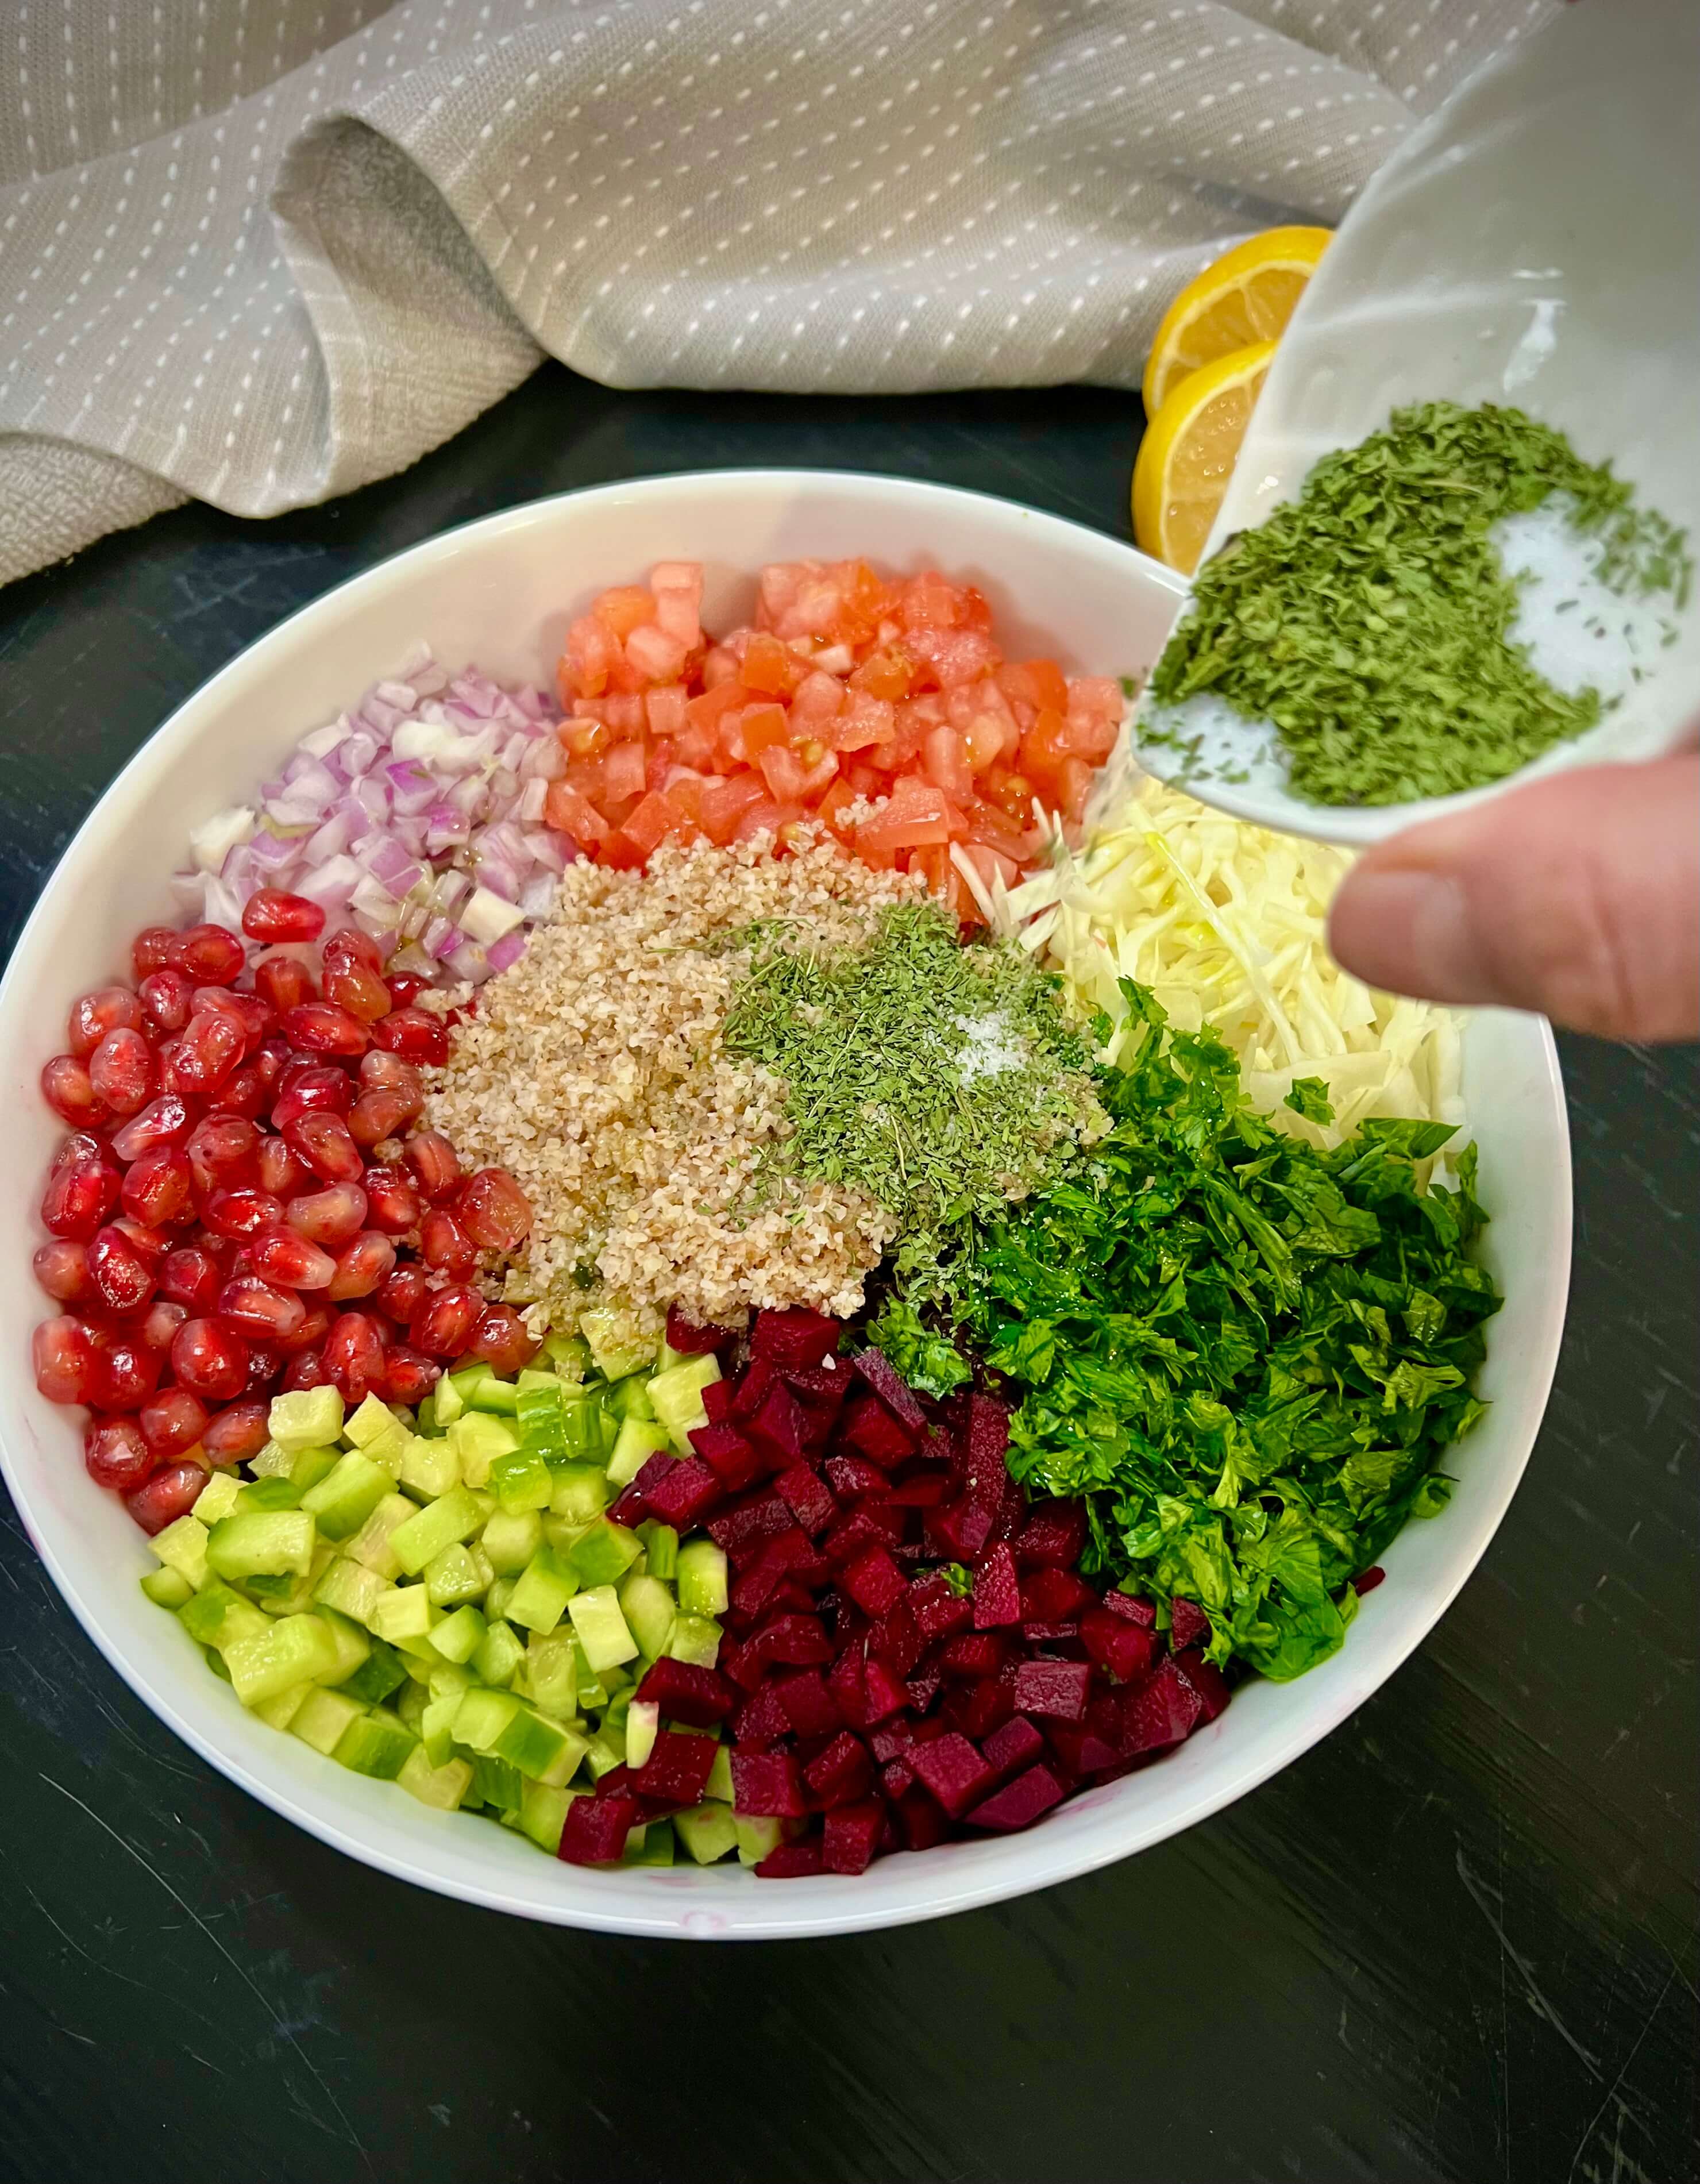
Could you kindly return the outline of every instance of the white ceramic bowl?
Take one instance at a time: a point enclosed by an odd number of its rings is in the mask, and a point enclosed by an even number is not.
[[[1085,1872],[1157,1842],[1249,1791],[1337,1724],[1392,1672],[1440,1616],[1481,1555],[1518,1483],[1545,1405],[1563,1323],[1569,1250],[1569,1143],[1553,1048],[1543,1023],[1503,1015],[1479,1017],[1466,1039],[1466,1090],[1482,1147],[1483,1192],[1495,1215],[1490,1256],[1509,1301],[1492,1325],[1485,1388],[1494,1407],[1458,1461],[1460,1485],[1450,1510],[1398,1539],[1341,1654],[1295,1685],[1247,1686],[1221,1719],[1154,1768],[1078,1798],[1027,1835],[886,1858],[861,1876],[766,1883],[734,1868],[586,1871],[552,1862],[516,1836],[475,1818],[430,1812],[391,1786],[360,1779],[249,1717],[136,1582],[153,1561],[122,1506],[83,1473],[80,1417],[40,1400],[25,1365],[30,1329],[47,1309],[29,1273],[42,1175],[59,1130],[36,1091],[38,1068],[60,1046],[69,1001],[127,966],[127,943],[138,927],[171,916],[167,877],[192,823],[249,791],[295,744],[427,638],[450,666],[476,660],[500,675],[547,680],[567,621],[603,583],[639,577],[657,558],[705,557],[710,621],[750,607],[750,572],[769,558],[860,554],[901,570],[932,562],[981,583],[1012,645],[1058,650],[1070,669],[1112,673],[1150,664],[1166,635],[1182,586],[1170,572],[1109,538],[1006,503],[906,481],[833,474],[739,472],[647,481],[555,499],[478,522],[410,551],[305,608],[219,673],[147,743],[97,806],[44,891],[0,988],[0,1045],[13,1148],[0,1179],[0,1218],[14,1241],[0,1256],[0,1318],[14,1368],[0,1379],[0,1457],[14,1500],[59,1589],[98,1648],[148,1706],[215,1767],[320,1838],[378,1868],[458,1898],[550,1921],[662,1936],[767,1938],[875,1928],[979,1905]]]

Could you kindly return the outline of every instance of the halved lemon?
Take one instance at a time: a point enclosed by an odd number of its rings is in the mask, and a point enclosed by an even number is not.
[[[1142,390],[1147,419],[1152,421],[1182,377],[1238,349],[1279,337],[1331,237],[1330,230],[1292,225],[1271,229],[1235,248],[1202,271],[1183,290],[1160,324],[1146,365]]]
[[[1132,507],[1136,542],[1141,549],[1188,575],[1194,571],[1225,491],[1256,402],[1277,346],[1274,341],[1264,341],[1240,348],[1186,376],[1157,413],[1140,445],[1133,477]]]

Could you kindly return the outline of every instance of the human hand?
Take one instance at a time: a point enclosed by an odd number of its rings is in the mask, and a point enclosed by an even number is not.
[[[1580,768],[1528,784],[1461,813],[1419,824],[1367,852],[1340,888],[1330,916],[1329,943],[1341,964],[1375,987],[1457,1004],[1495,1003],[1542,1012],[1568,1028],[1638,1042],[1678,1039],[1700,1035],[1700,754],[1692,749],[1653,762]]]

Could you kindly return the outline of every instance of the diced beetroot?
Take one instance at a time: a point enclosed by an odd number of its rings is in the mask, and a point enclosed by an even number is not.
[[[908,1591],[907,1582],[895,1563],[882,1546],[872,1546],[844,1568],[839,1579],[842,1588],[870,1618],[883,1616]]]
[[[1170,1646],[1176,1652],[1207,1643],[1212,1635],[1208,1617],[1199,1605],[1180,1596],[1174,1596],[1171,1602]]]
[[[933,1706],[942,1687],[942,1680],[936,1671],[928,1669],[907,1679],[904,1686],[906,1696],[906,1703],[918,1713],[924,1713]]]
[[[824,1824],[822,1857],[826,1870],[845,1875],[863,1873],[875,1855],[886,1820],[886,1807],[881,1800],[876,1797],[856,1802],[846,1802],[828,1812]]]
[[[1173,1666],[1178,1674],[1195,1691],[1201,1703],[1203,1721],[1213,1721],[1224,1710],[1231,1696],[1231,1690],[1220,1671],[1198,1652],[1190,1650],[1173,1656]]]
[[[893,1469],[916,1452],[916,1436],[876,1398],[865,1395],[853,1402],[844,1413],[839,1436],[844,1446],[884,1470]]]
[[[1139,1680],[1150,1673],[1157,1657],[1158,1643],[1155,1630],[1143,1629],[1101,1607],[1087,1610],[1080,1620],[1080,1638],[1090,1658],[1123,1684]]]
[[[632,1527],[652,1516],[648,1496],[650,1490],[658,1487],[681,1460],[660,1452],[651,1456],[618,1498],[610,1513],[612,1519]]]
[[[1203,1702],[1190,1683],[1182,1678],[1171,1658],[1165,1658],[1145,1684],[1127,1692],[1122,1702],[1122,1732],[1118,1747],[1124,1758],[1182,1742],[1189,1736],[1203,1712]]]
[[[824,1530],[836,1515],[837,1505],[825,1482],[805,1463],[799,1463],[778,1474],[773,1482],[775,1489],[794,1513],[800,1526],[812,1538]]]
[[[1022,1580],[1019,1588],[1023,1622],[1051,1623],[1077,1619],[1084,1610],[1098,1603],[1091,1588],[1071,1569],[1048,1566],[1034,1568]],[[1017,1558],[1020,1559],[1020,1540],[1016,1543]]]
[[[911,1747],[911,1763],[917,1777],[953,1819],[959,1818],[994,1786],[995,1774],[973,1745],[960,1735],[948,1734],[932,1741]]]
[[[946,1499],[950,1491],[950,1474],[946,1469],[926,1468],[915,1470],[901,1484],[892,1488],[884,1497],[888,1505],[895,1507],[933,1508]]]
[[[700,1800],[719,1746],[714,1738],[663,1730],[658,1733],[652,1751],[642,1768],[632,1772],[631,1788],[644,1799],[685,1808]]]
[[[834,1418],[857,1384],[850,1371],[829,1361],[822,1364],[781,1368],[781,1378],[807,1410],[823,1418]]]
[[[828,1458],[823,1467],[826,1480],[839,1500],[851,1502],[865,1494],[884,1491],[888,1482],[883,1472],[862,1457],[841,1452]]]
[[[1016,1557],[1024,1568],[1044,1564],[1071,1571],[1079,1560],[1085,1543],[1087,1527],[1084,1505],[1077,1500],[1048,1499],[1033,1504],[1015,1542]]]
[[[925,1537],[936,1557],[950,1560],[974,1560],[980,1550],[967,1545],[970,1531],[978,1529],[971,1506],[959,1496],[925,1512],[923,1522]],[[981,1549],[989,1542],[982,1537]]]
[[[1013,1674],[1006,1669],[995,1676],[985,1678],[965,1690],[954,1691],[944,1702],[956,1728],[976,1744],[1005,1724],[1016,1711]]]
[[[733,1735],[739,1747],[765,1746],[776,1742],[791,1731],[793,1725],[783,1704],[781,1686],[777,1680],[764,1680],[739,1708],[733,1720]]]
[[[928,1645],[917,1624],[909,1595],[910,1589],[896,1601],[872,1632],[868,1651],[899,1679],[907,1675],[919,1661]]]
[[[638,1702],[658,1704],[663,1715],[700,1727],[711,1726],[724,1719],[733,1709],[737,1696],[729,1682],[714,1669],[664,1658],[655,1662],[643,1678],[636,1694]]]
[[[721,1351],[737,1340],[738,1330],[723,1326],[692,1322],[676,1304],[669,1307],[665,1335],[669,1347],[682,1355],[700,1355]]]
[[[981,1746],[982,1757],[1000,1778],[1006,1778],[1034,1761],[1044,1752],[1045,1741],[1037,1727],[1023,1715],[1017,1714],[986,1737]]]
[[[801,1613],[785,1613],[772,1617],[749,1642],[766,1663],[808,1666],[824,1663],[833,1658],[833,1649],[818,1618]]]
[[[1001,1507],[1008,1482],[1006,1459],[1008,1438],[1008,1415],[1004,1407],[988,1396],[977,1392],[969,1395],[962,1442],[965,1457],[963,1506],[956,1524],[962,1552],[971,1558],[978,1556],[988,1543]]]
[[[837,1351],[842,1323],[803,1307],[761,1311],[755,1318],[751,1345],[754,1356],[779,1368],[816,1367],[825,1357]]]
[[[746,1816],[802,1817],[806,1808],[801,1782],[793,1755],[782,1752],[755,1753],[735,1751],[729,1757],[734,1791],[734,1811]]]
[[[867,1748],[856,1736],[845,1730],[840,1730],[802,1771],[812,1802],[821,1809],[849,1803],[863,1796],[872,1781],[872,1765]]]
[[[939,1665],[945,1677],[973,1681],[996,1674],[1003,1664],[1005,1655],[1005,1641],[995,1632],[964,1632],[950,1639],[939,1655]]]
[[[733,1396],[730,1416],[741,1422],[754,1415],[776,1383],[777,1375],[774,1368],[764,1360],[754,1359],[739,1378]]]
[[[858,1641],[839,1652],[828,1678],[829,1691],[843,1720],[853,1728],[861,1729],[867,1724],[866,1675],[866,1666],[861,1643]]]
[[[727,1491],[740,1491],[751,1484],[766,1467],[749,1438],[730,1423],[712,1424],[694,1429],[689,1437],[698,1457],[709,1465]]]
[[[868,1739],[870,1748],[876,1761],[882,1764],[898,1756],[913,1740],[914,1726],[908,1719],[900,1717],[870,1732]]]
[[[1059,1651],[1079,1646],[1080,1624],[1076,1620],[1067,1619],[1056,1623],[1025,1622],[1021,1625],[1020,1635],[1024,1643],[1032,1647]],[[1067,1658],[1079,1658],[1077,1653],[1068,1652]]]
[[[711,1537],[725,1551],[734,1568],[741,1567],[759,1554],[766,1541],[792,1528],[792,1513],[776,1493],[765,1491],[724,1507],[707,1520],[705,1528]]]
[[[739,1574],[730,1591],[731,1606],[741,1614],[754,1615],[776,1599],[788,1574],[813,1560],[811,1544],[800,1528],[793,1525],[764,1542],[760,1554]],[[805,1594],[803,1603],[805,1609],[813,1604]]]
[[[711,1422],[716,1424],[724,1423],[730,1414],[733,1390],[732,1383],[723,1379],[709,1384],[700,1391],[703,1407]]]
[[[809,1442],[808,1420],[795,1397],[782,1383],[772,1385],[757,1409],[743,1420],[748,1435],[772,1457],[788,1466],[803,1462]]]
[[[660,1479],[654,1484],[645,1483],[655,1458],[646,1464],[634,1485],[638,1486],[652,1517],[683,1533],[693,1528],[706,1511],[724,1497],[725,1487],[709,1465],[695,1456],[675,1462]]]
[[[899,1796],[895,1801],[898,1822],[907,1848],[912,1852],[925,1851],[942,1841],[947,1831],[948,1821],[938,1802],[917,1786]]]
[[[822,1847],[818,1841],[810,1840],[780,1844],[752,1869],[759,1878],[775,1879],[816,1876],[823,1871]]]
[[[622,1490],[606,1513],[610,1521],[633,1529],[649,1519],[651,1513],[645,1498],[634,1480]]]
[[[1028,1826],[1062,1800],[1067,1792],[1062,1783],[1050,1768],[1038,1763],[964,1814],[967,1825],[998,1832],[1013,1832]]]
[[[864,1706],[864,1725],[871,1728],[909,1705],[911,1697],[906,1688],[882,1660],[871,1655],[865,1663],[863,1674]]]
[[[973,1601],[973,1624],[977,1630],[988,1630],[1012,1625],[1021,1620],[1021,1604],[1014,1557],[1010,1546],[1000,1543],[989,1549],[974,1573]]]
[[[579,1796],[569,1801],[557,1854],[561,1860],[581,1865],[616,1862],[623,1854],[627,1836],[640,1815],[635,1797]]]
[[[927,1430],[928,1421],[920,1403],[883,1353],[871,1346],[857,1354],[853,1361],[854,1368],[894,1416],[918,1440]]]
[[[887,1797],[896,1800],[912,1786],[916,1779],[912,1769],[905,1757],[894,1755],[880,1768],[880,1781]]]
[[[916,1744],[929,1741],[946,1734],[950,1725],[939,1715],[932,1715],[914,1720],[910,1742]],[[933,1680],[933,1690],[935,1696],[938,1684]],[[917,1694],[917,1702],[925,1702],[922,1696]]]
[[[1088,1724],[1061,1720],[1047,1721],[1045,1731],[1056,1756],[1073,1775],[1081,1778],[1101,1772],[1118,1764],[1118,1748]]]
[[[1104,1595],[1101,1604],[1104,1609],[1143,1629],[1155,1629],[1157,1613],[1155,1604],[1144,1597],[1128,1595],[1117,1589],[1112,1589]]]
[[[801,1737],[834,1733],[842,1726],[842,1717],[822,1671],[811,1668],[775,1679],[772,1685],[789,1728]]]
[[[910,1605],[922,1638],[931,1644],[972,1627],[973,1614],[972,1598],[954,1593],[939,1580],[923,1580],[910,1587]]]
[[[1376,1565],[1367,1568],[1352,1579],[1351,1582],[1356,1593],[1361,1597],[1376,1588],[1385,1580],[1386,1574],[1382,1567]]]

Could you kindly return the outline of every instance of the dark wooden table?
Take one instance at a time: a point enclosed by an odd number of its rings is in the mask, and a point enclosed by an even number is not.
[[[1523,1490],[1468,1591],[1418,1657],[1324,1746],[1227,1813],[1142,1858],[1049,1893],[943,1923],[860,1939],[695,1950],[530,1927],[421,1894],[320,1847],[204,1768],[130,1696],[63,1608],[9,1510],[0,1538],[0,2174],[18,2179],[338,2184],[344,2179],[892,2184],[892,2180],[1229,2184],[1299,2178],[1311,2184],[1680,2184],[1700,2175],[1695,2150],[1697,1988],[1697,1228],[1700,1081],[1694,1050],[1658,1054],[1565,1041],[1580,1216],[1570,1326],[1552,1408]],[[8,941],[57,855],[124,759],[198,682],[282,616],[350,574],[443,527],[543,493],[630,476],[752,462],[889,471],[994,491],[1123,535],[1137,406],[1093,390],[861,403],[607,393],[552,367],[412,472],[340,503],[261,527],[187,509],[0,593],[0,751]]]

